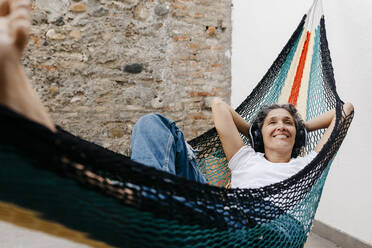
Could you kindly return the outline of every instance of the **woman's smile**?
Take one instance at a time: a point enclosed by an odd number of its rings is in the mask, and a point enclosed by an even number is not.
[[[267,115],[265,119],[261,130],[263,138],[265,149],[267,151],[266,149],[280,151],[286,150],[291,151],[295,143],[296,129],[292,115],[286,110],[281,108],[279,108],[270,111]]]
[[[283,134],[277,134],[272,136],[275,138],[289,138],[289,135]]]

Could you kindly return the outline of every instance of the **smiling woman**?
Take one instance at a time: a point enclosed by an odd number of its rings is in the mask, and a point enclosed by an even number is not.
[[[305,146],[306,138],[306,131],[305,126],[303,121],[299,115],[296,108],[291,104],[283,104],[281,105],[275,104],[268,106],[263,106],[259,112],[256,116],[252,124],[250,131],[250,142],[255,151],[264,153],[270,148],[263,145],[269,146],[271,142],[268,140],[264,142],[263,138],[261,134],[263,127],[271,129],[276,132],[275,137],[279,134],[278,131],[293,139],[293,143],[292,146],[286,146],[287,149],[291,149],[291,157],[297,157],[300,153],[303,146]],[[281,162],[288,162],[290,158],[281,158],[285,160]],[[290,131],[294,129],[297,133],[291,134]],[[283,125],[282,127],[280,126],[277,125]]]
[[[258,188],[285,180],[298,172],[314,159],[323,146],[328,140],[333,129],[336,116],[335,110],[331,110],[309,121],[305,122],[301,119],[295,107],[291,104],[263,106],[253,120],[252,124],[248,123],[236,112],[227,104],[217,97],[212,102],[212,109],[215,126],[224,151],[229,162],[228,164],[231,171],[231,186],[234,188]],[[326,128],[323,136],[319,141],[314,150],[310,152],[304,157],[299,156],[302,148],[304,148],[306,139],[306,132]],[[343,114],[347,117],[353,110],[353,106],[350,102],[343,105]],[[245,145],[241,136],[241,134],[248,138],[250,145]]]

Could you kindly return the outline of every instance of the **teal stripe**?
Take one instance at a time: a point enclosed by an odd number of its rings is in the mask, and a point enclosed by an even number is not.
[[[316,34],[315,38],[314,49],[312,60],[310,75],[309,84],[308,88],[306,120],[309,120],[319,115],[324,112],[325,112],[326,108],[326,102],[324,94],[322,71],[320,49],[320,26],[318,26],[316,30]]]
[[[307,95],[306,120],[309,120],[321,114],[326,111],[326,101],[324,93],[325,92],[321,61],[320,35],[320,24],[316,30],[315,40],[314,44],[314,48],[310,73],[309,83]],[[312,151],[322,136],[325,130],[317,130],[317,131],[309,133],[308,138],[308,143],[307,147],[307,151]]]

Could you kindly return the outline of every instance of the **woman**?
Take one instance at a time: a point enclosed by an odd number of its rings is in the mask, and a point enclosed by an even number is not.
[[[258,131],[262,133],[263,156],[244,144],[239,133],[250,137],[250,125],[243,120],[229,105],[217,98],[212,101],[212,109],[214,122],[230,167],[233,173],[232,182],[233,187],[254,187],[282,180],[295,173],[309,161],[312,156],[319,152],[328,139],[333,129],[335,120],[335,111],[331,110],[304,124],[308,132],[322,128],[328,128],[315,148],[315,153],[310,153],[306,158],[293,158],[300,161],[300,165],[293,170],[288,169],[284,172],[273,169],[257,174],[255,178],[264,178],[256,184],[250,183],[251,172],[256,170],[249,169],[243,159],[250,161],[250,156],[256,157],[261,156],[260,160],[272,164],[271,168],[276,168],[276,165],[290,165],[295,145],[296,136],[300,129],[300,122],[294,113],[290,114],[292,107],[282,107],[271,109],[257,120]],[[30,12],[31,0],[5,0],[0,2],[0,103],[21,114],[45,126],[51,130],[56,131],[55,125],[45,109],[37,95],[28,82],[21,60],[22,54],[27,43],[31,20]],[[176,127],[175,123],[162,116],[151,114],[140,119],[133,130],[132,149],[132,159],[141,163],[161,169],[196,181],[205,183],[206,181],[197,166],[194,154],[185,141],[182,132]],[[346,116],[353,111],[353,106],[349,102],[343,106]]]
[[[213,120],[232,173],[231,187],[248,188],[260,187],[281,181],[295,174],[308,164],[322,148],[329,138],[334,126],[336,115],[335,110],[331,110],[305,123],[300,118],[294,106],[289,104],[265,106],[261,109],[251,125],[247,122],[227,104],[217,97],[212,102]],[[132,139],[132,160],[193,180],[204,183],[205,179],[198,169],[193,151],[185,141],[182,133],[177,127],[174,122],[158,114],[151,114],[143,117],[137,122],[133,130]],[[314,150],[304,157],[297,156],[304,145],[307,133],[316,130],[326,128],[324,135],[319,141]],[[353,110],[353,106],[350,102],[343,105],[344,114],[349,115]],[[251,145],[245,145],[240,134],[246,136],[250,141]]]
[[[329,138],[331,134],[335,124],[336,115],[335,110],[331,110],[309,121],[304,123],[299,116],[294,106],[290,104],[278,105],[272,105],[261,109],[252,123],[252,127],[242,118],[228,105],[219,99],[215,99],[212,104],[214,122],[230,167],[232,174],[231,183],[231,187],[250,188],[260,187],[281,181],[295,174],[308,164],[317,154],[322,148]],[[305,145],[306,133],[325,128],[326,130],[314,149],[314,150],[304,157],[298,156],[302,147]],[[349,115],[353,110],[353,106],[350,102],[343,105],[344,114]],[[244,144],[239,132],[248,137],[253,148]]]

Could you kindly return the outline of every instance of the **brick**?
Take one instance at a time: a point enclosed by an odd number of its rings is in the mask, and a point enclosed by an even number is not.
[[[172,110],[169,106],[167,107],[163,107],[162,110],[165,111],[171,111]]]
[[[33,41],[34,44],[38,46],[41,44],[39,44],[40,38],[38,36],[32,35],[30,36]]]
[[[173,39],[175,41],[190,41],[190,36],[174,36]]]
[[[215,96],[215,92],[211,91],[213,92],[199,91],[192,91],[191,93],[190,91],[190,95],[191,97],[200,96],[205,96],[203,97],[208,96]]]
[[[81,3],[78,3],[71,5],[70,10],[72,12],[78,13],[85,12],[87,10],[87,6],[85,4]]]
[[[175,9],[180,9],[184,10],[187,9],[187,6],[183,4],[179,3],[175,2],[177,3],[175,3],[171,6]]]
[[[35,67],[35,68],[48,70],[53,71],[54,71],[58,68],[56,66],[52,65],[37,65],[33,67]]]
[[[172,17],[178,18],[190,16],[190,13],[186,11],[175,11],[172,13]]]
[[[208,119],[208,117],[201,113],[197,114],[190,114],[189,113],[188,118],[195,120],[204,120]]]
[[[194,16],[195,19],[199,19],[204,18],[204,14],[200,13],[195,13]]]
[[[191,43],[190,42],[189,47],[195,49],[200,49],[200,45],[195,43]]]
[[[205,79],[205,74],[200,72],[196,72],[198,73],[193,73],[192,76],[193,79]]]
[[[222,51],[223,49],[223,47],[218,45],[214,46],[211,46],[210,49],[213,50],[218,51]]]
[[[215,27],[208,27],[208,31],[207,29],[209,36],[213,36],[216,35],[216,31],[217,31]]]
[[[220,87],[215,87],[217,88],[213,88],[212,91],[215,92],[220,92],[224,91],[224,88]]]

